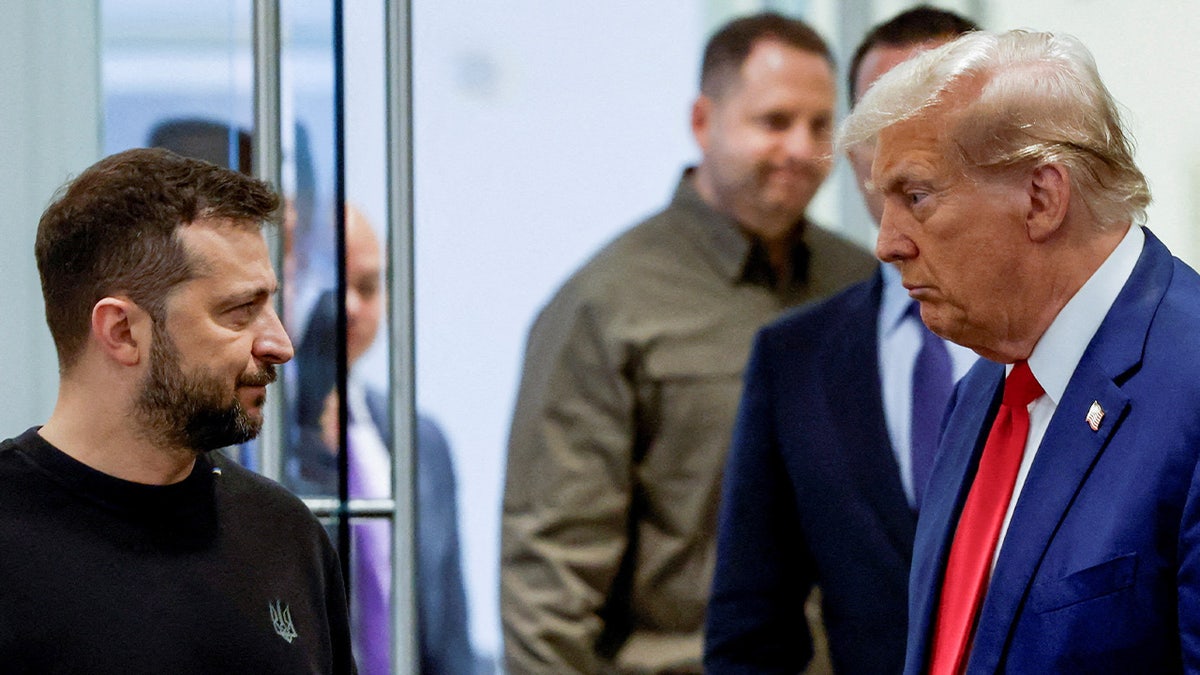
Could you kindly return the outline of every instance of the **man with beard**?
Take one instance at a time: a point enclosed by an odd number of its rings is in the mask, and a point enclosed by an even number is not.
[[[92,166],[64,188],[40,219],[35,248],[49,324],[61,365],[57,405],[46,424],[0,444],[0,570],[6,589],[0,596],[0,660],[6,672],[353,673],[344,591],[336,555],[316,518],[289,492],[210,451],[254,437],[261,427],[266,385],[275,379],[275,367],[292,358],[292,346],[271,304],[277,283],[260,225],[276,215],[280,199],[266,184],[237,173],[162,150],[139,149],[117,154]]]
[[[701,672],[702,630],[713,568],[719,487],[741,388],[742,372],[755,330],[790,306],[828,295],[872,273],[876,265],[863,250],[807,222],[805,210],[829,170],[835,91],[830,52],[821,37],[806,24],[771,13],[737,19],[716,32],[706,47],[698,97],[692,109],[692,130],[703,156],[698,166],[685,171],[669,207],[614,240],[570,279],[545,308],[530,332],[523,376],[511,431],[502,521],[501,603],[509,673]]]

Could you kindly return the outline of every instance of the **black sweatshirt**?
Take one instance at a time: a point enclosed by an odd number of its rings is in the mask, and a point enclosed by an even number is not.
[[[0,444],[0,673],[147,673],[177,675],[185,673],[354,673],[344,590],[337,557],[316,517],[288,491],[215,453],[199,457],[189,478],[169,486],[151,486],[124,481],[94,470],[59,451],[31,430]]]

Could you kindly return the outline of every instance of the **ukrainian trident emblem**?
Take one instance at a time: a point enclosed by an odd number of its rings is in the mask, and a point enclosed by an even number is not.
[[[290,644],[298,635],[295,630],[289,606],[283,604],[282,601],[277,599],[274,603],[268,603],[270,614],[275,632]]]

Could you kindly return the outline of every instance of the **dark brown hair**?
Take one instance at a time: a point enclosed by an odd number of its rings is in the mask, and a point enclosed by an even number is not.
[[[820,56],[833,64],[833,58],[827,44],[817,32],[802,21],[771,12],[767,12],[739,18],[728,23],[711,37],[705,49],[700,81],[701,92],[711,98],[718,98],[723,95],[734,81],[743,63],[758,42],[766,40],[776,40],[788,46]]]
[[[967,32],[980,30],[980,25],[955,13],[925,5],[920,5],[899,14],[888,21],[878,25],[865,36],[853,55],[848,73],[848,94],[851,108],[856,100],[856,79],[859,68],[868,51],[877,46],[905,47],[935,40],[953,38]]]
[[[34,250],[42,284],[48,326],[56,344],[61,370],[65,372],[79,356],[90,331],[91,313],[96,303],[106,296],[125,295],[159,321],[164,318],[165,300],[173,287],[193,276],[190,261],[176,234],[181,226],[203,219],[229,219],[257,227],[276,218],[281,201],[277,193],[263,181],[203,161],[182,157],[164,149],[134,149],[106,157],[61,188],[39,222]]]

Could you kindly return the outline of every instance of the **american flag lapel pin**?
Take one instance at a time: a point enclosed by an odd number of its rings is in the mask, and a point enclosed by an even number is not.
[[[1089,426],[1093,432],[1097,432],[1101,425],[1105,412],[1098,401],[1093,401],[1085,418]]]

